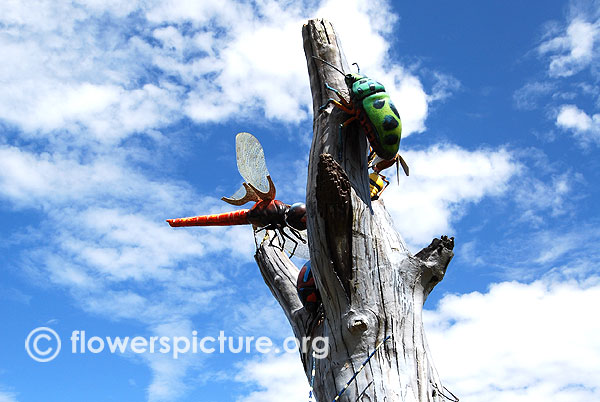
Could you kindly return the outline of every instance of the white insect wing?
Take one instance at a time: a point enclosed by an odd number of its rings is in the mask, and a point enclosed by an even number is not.
[[[267,180],[269,173],[266,165],[263,148],[257,139],[250,133],[243,132],[236,135],[236,146],[237,164],[239,172],[246,182],[252,185],[262,192],[268,192],[269,188],[269,184]]]

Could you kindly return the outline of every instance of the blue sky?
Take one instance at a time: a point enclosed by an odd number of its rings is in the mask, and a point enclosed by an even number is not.
[[[0,401],[242,401],[307,400],[307,386],[297,354],[187,354],[176,359],[162,353],[72,354],[69,339],[73,330],[84,330],[90,336],[189,336],[194,329],[201,336],[267,336],[279,343],[292,333],[253,261],[254,242],[250,227],[172,230],[163,219],[231,210],[219,197],[232,194],[242,182],[235,165],[235,133],[248,130],[260,140],[281,200],[291,203],[304,198],[307,158],[312,132],[311,100],[301,38],[301,24],[311,17],[326,17],[335,24],[349,62],[357,62],[364,73],[385,84],[403,118],[402,154],[411,167],[411,176],[388,188],[383,198],[397,228],[414,252],[442,233],[456,236],[456,253],[445,278],[429,297],[424,315],[430,347],[443,383],[464,401],[600,400],[600,328],[595,307],[600,301],[598,210],[600,123],[599,51],[600,3],[596,1],[423,2],[408,4],[374,0],[288,2],[94,1],[6,1],[0,4],[0,205],[0,314]],[[62,339],[63,349],[54,361],[39,364],[27,355],[23,343],[31,330],[44,325],[55,330]]]

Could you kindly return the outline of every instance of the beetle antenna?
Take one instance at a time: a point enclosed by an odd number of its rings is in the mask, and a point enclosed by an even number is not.
[[[360,74],[360,68],[358,64],[359,63],[354,62],[356,63],[352,63],[352,65],[356,65],[357,67],[357,71],[358,69],[357,73]]]
[[[320,58],[316,56],[311,56],[314,58],[326,64],[342,74],[343,75],[345,76],[346,74],[341,70],[340,69],[329,62]]]

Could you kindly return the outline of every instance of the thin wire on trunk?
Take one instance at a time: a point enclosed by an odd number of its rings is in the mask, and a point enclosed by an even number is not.
[[[363,362],[357,371],[333,400],[332,402],[335,402],[339,400],[339,399],[346,390],[370,360],[381,346],[392,336],[388,335],[380,344],[376,346],[376,347],[366,360]]]

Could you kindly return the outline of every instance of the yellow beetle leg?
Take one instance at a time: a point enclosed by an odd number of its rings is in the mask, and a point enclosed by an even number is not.
[[[386,176],[382,175],[380,175],[382,179],[385,184],[384,186],[379,193],[379,196],[381,196],[381,195],[386,188],[388,187],[390,183]]]
[[[331,101],[334,105],[335,106],[343,111],[348,114],[352,114],[354,113],[353,109],[348,107],[344,105],[339,102],[332,99]]]

